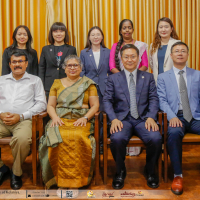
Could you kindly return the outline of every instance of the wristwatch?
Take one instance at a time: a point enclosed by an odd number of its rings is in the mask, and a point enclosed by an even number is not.
[[[86,116],[84,116],[85,120],[86,118],[88,122],[88,117]]]
[[[20,122],[24,120],[23,114],[20,114]]]

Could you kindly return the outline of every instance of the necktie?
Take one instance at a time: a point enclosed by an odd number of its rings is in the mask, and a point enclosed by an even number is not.
[[[129,76],[130,76],[129,92],[130,96],[130,112],[132,117],[136,119],[139,117],[137,108],[136,99],[136,86],[133,78],[133,74],[131,72]]]
[[[182,104],[183,112],[183,116],[186,121],[190,122],[192,118],[192,115],[189,103],[188,95],[187,90],[186,84],[183,76],[184,71],[182,70],[181,72],[180,70],[178,74],[180,75],[179,82],[179,87],[180,93]]]

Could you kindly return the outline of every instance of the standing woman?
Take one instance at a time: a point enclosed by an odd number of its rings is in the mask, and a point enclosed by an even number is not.
[[[9,64],[9,56],[11,53],[13,51],[17,49],[23,52],[27,55],[28,59],[28,66],[26,70],[29,74],[36,75],[38,75],[38,59],[36,50],[32,49],[31,45],[32,41],[32,36],[28,27],[24,25],[20,25],[14,30],[12,38],[13,40],[13,44],[5,49],[3,54],[2,65],[2,75],[5,75],[11,73],[11,70]]]
[[[43,47],[40,59],[39,66],[39,76],[42,80],[46,94],[46,95],[48,99],[50,89],[55,79],[60,79],[66,77],[66,75],[64,69],[62,68],[62,64],[65,58],[69,55],[77,55],[76,50],[76,48],[72,46],[67,44],[69,40],[69,36],[66,27],[63,23],[59,22],[55,22],[51,27],[49,33],[48,38],[50,45],[45,46]]]
[[[119,32],[120,38],[119,42],[113,44],[112,48],[111,48],[109,64],[110,65],[110,69],[112,73],[116,73],[124,69],[124,67],[121,61],[120,49],[126,44],[134,44],[139,50],[139,62],[137,68],[143,71],[146,71],[148,67],[148,62],[147,49],[148,45],[146,43],[133,39],[132,35],[134,31],[133,23],[131,20],[127,19],[124,19],[120,22],[119,27]]]
[[[157,30],[155,34],[153,42],[150,46],[149,61],[150,66],[153,71],[154,78],[157,83],[157,78],[158,74],[162,73],[169,70],[173,67],[173,62],[170,56],[171,50],[171,46],[175,43],[179,41],[178,36],[174,28],[174,26],[172,22],[169,18],[165,17],[159,19],[157,25]]]
[[[109,69],[109,60],[110,50],[105,47],[104,40],[104,36],[102,30],[97,26],[95,26],[90,29],[88,33],[87,42],[84,50],[81,51],[81,55],[80,56],[81,60],[83,63],[83,67],[81,75],[82,76],[84,75],[91,79],[98,85],[97,88],[99,98],[100,106],[100,110],[103,111],[103,104],[102,102],[105,89],[106,85],[105,82],[107,79],[108,74],[112,74],[111,73]]]

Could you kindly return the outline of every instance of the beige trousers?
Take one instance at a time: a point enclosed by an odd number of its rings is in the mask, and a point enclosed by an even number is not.
[[[22,174],[22,170],[21,166],[29,153],[30,149],[30,145],[32,142],[32,121],[30,120],[26,120],[22,121],[10,126],[4,124],[0,118],[0,138],[11,136],[13,136],[10,143],[11,148],[14,159],[12,170],[14,175],[19,176],[23,175]],[[0,157],[0,166],[1,168],[4,164]]]

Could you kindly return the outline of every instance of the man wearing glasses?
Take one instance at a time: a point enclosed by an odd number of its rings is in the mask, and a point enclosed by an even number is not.
[[[125,159],[126,151],[126,147],[133,134],[136,134],[145,144],[147,148],[145,172],[147,176],[147,185],[152,188],[156,188],[159,186],[158,177],[155,169],[157,161],[161,151],[162,138],[159,132],[158,126],[156,122],[157,118],[157,113],[159,109],[159,102],[155,82],[152,74],[138,70],[137,69],[137,65],[139,61],[139,51],[137,47],[131,44],[127,44],[122,47],[120,51],[124,68],[124,70],[118,73],[109,76],[108,79],[106,89],[103,100],[105,110],[111,123],[110,134],[111,143],[110,145],[113,157],[116,163],[117,172],[113,180],[112,185],[114,189],[119,189],[123,188],[126,175]]]
[[[168,150],[174,172],[174,179],[172,184],[171,189],[174,194],[179,195],[183,193],[183,186],[182,163],[182,140],[186,132],[194,133],[199,135],[200,133],[200,72],[193,69],[187,67],[186,64],[189,54],[189,48],[184,42],[178,42],[171,46],[171,57],[173,61],[173,68],[165,73],[159,75],[157,81],[157,90],[159,98],[160,104],[160,109],[167,113],[168,125],[168,138],[167,142]]]
[[[14,160],[11,175],[11,188],[15,190],[21,188],[22,184],[21,176],[22,172],[21,166],[24,161],[29,153],[30,149],[30,145],[32,141],[31,136],[32,138],[32,115],[34,115],[45,110],[46,108],[46,99],[44,90],[42,82],[40,78],[36,76],[28,74],[26,71],[27,65],[28,67],[27,55],[20,51],[16,50],[10,54],[10,60],[9,64],[12,72],[10,74],[6,75],[0,77],[0,138],[1,138],[13,135],[12,139],[10,143]],[[2,184],[6,177],[10,172],[9,168],[5,165],[0,158],[0,185]]]

